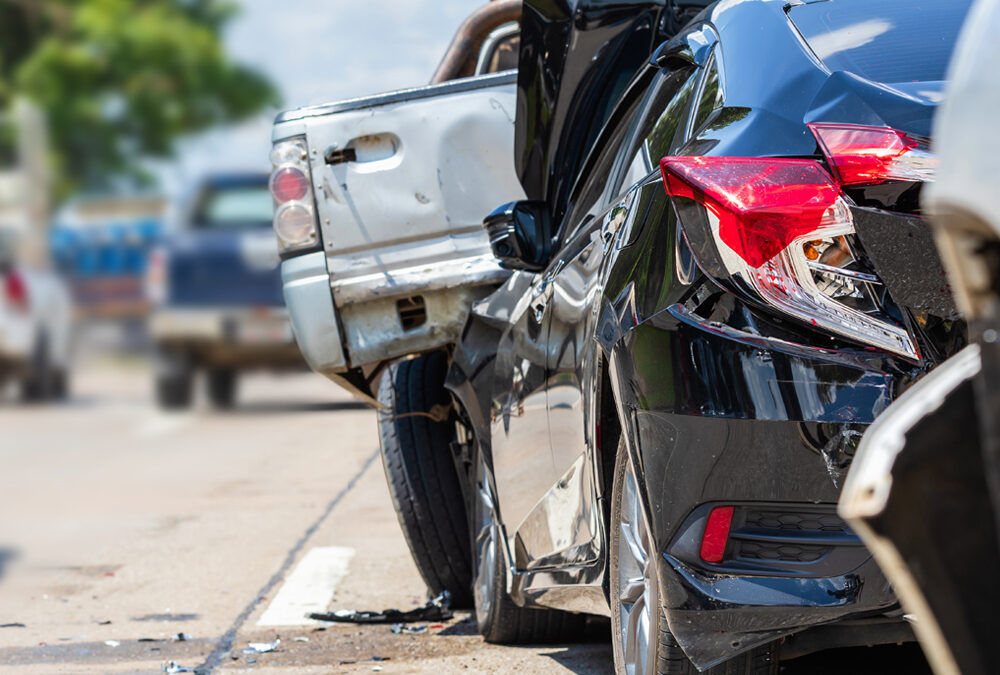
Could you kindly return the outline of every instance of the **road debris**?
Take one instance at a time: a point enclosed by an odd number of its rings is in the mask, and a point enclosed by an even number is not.
[[[114,640],[106,640],[105,639],[104,644],[110,647],[117,647],[121,645],[120,641]]]
[[[345,623],[368,624],[401,624],[425,621],[443,621],[451,619],[453,615],[450,609],[450,593],[445,591],[421,607],[407,611],[403,611],[396,609],[385,609],[380,612],[370,611],[340,610],[330,613],[309,613],[309,618],[316,620]]]
[[[393,634],[399,634],[403,633],[414,634],[420,634],[426,632],[428,628],[426,624],[418,626],[410,626],[400,623],[395,623],[390,627]]]
[[[171,637],[171,640],[177,642],[183,642],[189,640],[191,637],[182,632],[181,632]]]
[[[272,652],[276,650],[280,644],[281,640],[276,638],[274,641],[269,643],[257,642],[250,642],[247,647],[242,650],[244,654],[256,654]]]
[[[172,675],[179,673],[193,673],[198,674],[205,672],[196,668],[186,667],[180,665],[174,661],[168,661],[162,665],[162,672]]]
[[[113,621],[109,620],[103,620],[105,621],[101,621],[97,622],[97,625],[111,625]]]
[[[293,637],[293,641],[296,642],[309,642],[309,638],[308,637],[300,636],[296,636],[298,637]]]
[[[11,622],[13,623],[0,624],[0,628],[23,628],[27,626],[24,623],[16,622]]]

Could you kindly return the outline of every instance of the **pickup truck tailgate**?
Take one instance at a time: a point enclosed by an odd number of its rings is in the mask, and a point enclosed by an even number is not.
[[[469,303],[508,276],[492,255],[481,219],[499,204],[524,197],[514,170],[513,148],[516,72],[512,71],[285,112],[276,119],[273,140],[305,136],[325,260],[335,311],[342,327],[346,366],[353,367],[441,346],[452,340],[460,329]],[[397,301],[418,295],[428,314],[424,323],[409,322],[396,308]],[[436,307],[444,311],[440,317],[431,316]]]

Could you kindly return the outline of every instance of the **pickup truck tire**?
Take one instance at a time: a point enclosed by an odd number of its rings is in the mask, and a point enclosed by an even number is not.
[[[31,359],[27,373],[21,381],[21,397],[24,402],[40,402],[48,399],[51,395],[52,385],[54,380],[48,344],[48,336],[43,332],[38,337],[33,348]]]
[[[381,378],[377,400],[387,408],[380,414],[379,427],[381,454],[389,489],[400,525],[418,570],[434,596],[449,590],[452,607],[467,608],[472,606],[471,584],[472,580],[471,550],[465,503],[452,455],[451,443],[455,436],[455,422],[451,414],[443,422],[432,419],[426,414],[446,410],[451,402],[444,385],[448,361],[445,352],[433,352],[413,359],[398,361],[390,366]]]
[[[155,383],[155,391],[157,402],[160,408],[168,410],[177,410],[190,408],[193,398],[193,390],[194,368],[189,355],[181,351],[175,350],[161,350],[158,355],[157,371]]]
[[[237,374],[235,370],[229,369],[210,369],[206,376],[208,394],[211,402],[218,409],[231,409],[235,402],[237,387]]]

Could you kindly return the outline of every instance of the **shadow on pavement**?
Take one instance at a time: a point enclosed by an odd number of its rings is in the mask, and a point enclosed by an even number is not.
[[[781,675],[884,675],[897,673],[907,675],[933,675],[919,645],[914,642],[901,645],[885,645],[873,647],[844,648],[820,652],[782,663]]]
[[[374,409],[369,405],[360,401],[308,402],[297,402],[265,401],[240,404],[229,410],[219,411],[218,414],[238,416],[244,415],[279,414],[295,413],[328,412],[367,410]]]
[[[7,565],[12,561],[17,558],[18,554],[17,550],[4,546],[0,546],[0,579],[2,579],[5,573]]]

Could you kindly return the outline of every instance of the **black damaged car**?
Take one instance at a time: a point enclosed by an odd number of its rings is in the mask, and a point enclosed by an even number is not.
[[[899,642],[914,639],[892,590],[868,551],[835,512],[841,483],[863,431],[910,383],[965,345],[966,338],[918,201],[921,185],[935,176],[930,130],[948,61],[968,5],[964,0],[764,0],[715,4],[643,59],[635,75],[616,80],[593,64],[631,58],[666,25],[655,9],[616,33],[614,12],[552,18],[552,3],[526,2],[522,30],[516,159],[529,200],[501,206],[485,220],[495,255],[516,273],[496,292],[475,306],[447,373],[456,433],[442,431],[438,442],[455,460],[457,477],[440,480],[465,497],[472,548],[472,585],[480,631],[493,641],[558,640],[579,632],[583,614],[611,616],[616,670],[621,673],[777,672],[778,661],[829,647]],[[584,27],[600,46],[586,63],[552,64],[555,42]],[[444,355],[430,355],[405,366],[443,374]],[[437,513],[438,528],[460,529],[461,515]],[[551,83],[559,74],[575,94],[564,96]]]

